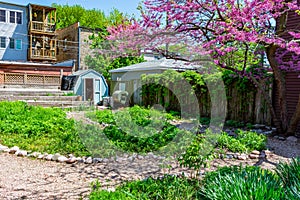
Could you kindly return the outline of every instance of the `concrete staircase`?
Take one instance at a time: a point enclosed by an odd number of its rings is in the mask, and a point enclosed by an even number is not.
[[[72,91],[63,91],[55,89],[23,89],[25,88],[20,89],[16,88],[15,89],[9,88],[11,89],[5,88],[0,88],[0,101],[23,101],[28,103],[28,105],[33,105],[37,106],[37,105],[45,107],[51,107],[72,108],[87,107],[91,106],[91,102],[85,101],[81,101],[81,96],[66,96]]]

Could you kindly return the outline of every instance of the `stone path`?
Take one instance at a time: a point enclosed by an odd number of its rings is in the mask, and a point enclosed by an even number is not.
[[[68,164],[42,160],[35,160],[5,153],[0,153],[0,161],[1,165],[0,176],[0,199],[81,199],[79,198],[87,199],[91,189],[91,183],[98,179],[104,189],[113,190],[115,186],[126,180],[131,180],[144,179],[150,176],[155,177],[161,176],[166,173],[170,174],[179,175],[183,172],[187,176],[191,175],[193,171],[179,167],[175,161],[169,163],[170,168],[161,168],[162,162],[152,158],[139,157],[132,161],[125,159],[111,160],[102,163],[84,164],[82,163]],[[276,164],[280,161],[286,161],[289,159],[275,154],[271,154],[267,158],[261,159],[249,159],[245,160],[225,159],[224,160],[218,159],[213,162],[212,167],[208,170],[213,170],[220,166],[237,165],[241,163],[244,165],[258,165],[270,169],[274,169]],[[202,173],[206,172],[202,169]]]
[[[183,174],[190,176],[193,172],[185,168],[181,168],[175,161],[169,161],[169,168],[162,168],[162,161],[150,156],[146,157],[140,156],[136,156],[134,160],[130,160],[126,158],[111,159],[104,162],[89,164],[80,163],[68,164],[29,158],[25,157],[19,157],[6,153],[0,153],[0,199],[51,199],[55,200],[62,199],[88,199],[88,195],[91,190],[91,183],[98,179],[104,189],[113,190],[115,186],[126,180],[131,180],[144,179],[148,177],[159,177],[166,173],[170,174],[179,175]],[[211,168],[205,170],[213,170],[221,166],[237,165],[241,164],[246,165],[257,165],[269,169],[274,169],[277,163],[281,161],[286,162],[292,157],[300,156],[300,147],[299,143],[291,143],[287,141],[282,141],[275,139],[270,139],[268,147],[276,153],[268,155],[267,158],[242,160],[232,159],[217,159],[212,162]],[[206,172],[203,169],[201,173]]]

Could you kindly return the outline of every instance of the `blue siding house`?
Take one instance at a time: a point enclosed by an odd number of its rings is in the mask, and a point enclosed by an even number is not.
[[[27,10],[28,10],[27,6],[20,5],[3,2],[0,2],[0,60],[13,61],[27,61],[28,41],[28,14]]]

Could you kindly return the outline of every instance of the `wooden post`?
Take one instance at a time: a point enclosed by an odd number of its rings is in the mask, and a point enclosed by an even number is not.
[[[26,86],[27,82],[27,73],[25,73],[23,78],[23,82]]]

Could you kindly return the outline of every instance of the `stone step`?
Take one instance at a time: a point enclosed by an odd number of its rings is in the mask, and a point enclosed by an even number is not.
[[[52,101],[54,102],[48,101],[41,101],[27,100],[29,101],[24,101],[28,103],[28,105],[36,106],[49,107],[60,107],[64,108],[79,107],[87,107],[92,106],[91,103],[92,102],[84,101]]]
[[[73,92],[71,91],[66,91],[47,89],[11,89],[0,89],[0,95],[5,95],[22,96],[62,96],[68,94]]]
[[[45,101],[79,101],[81,100],[81,96],[47,96],[24,96],[6,95],[1,95],[0,93],[0,101],[17,101],[22,100],[26,101],[29,100],[33,100],[38,101],[36,100]]]

